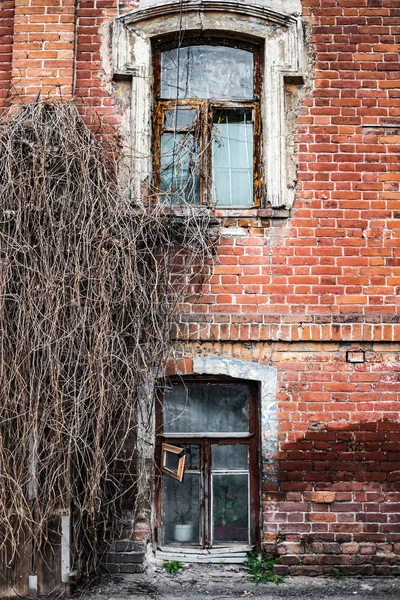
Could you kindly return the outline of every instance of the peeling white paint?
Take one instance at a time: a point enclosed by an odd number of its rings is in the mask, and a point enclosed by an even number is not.
[[[264,96],[261,109],[264,133],[263,160],[265,167],[264,181],[267,199],[271,206],[291,206],[294,196],[293,185],[288,185],[285,98],[285,78],[301,78],[304,70],[304,52],[302,23],[299,10],[300,6],[299,0],[262,2],[258,0],[251,1],[193,0],[183,3],[165,0],[161,2],[141,3],[140,7],[117,18],[113,26],[113,65],[114,78],[132,78],[131,136],[132,162],[136,184],[135,194],[138,199],[144,183],[149,180],[152,170],[151,142],[152,78],[151,42],[161,36],[177,32],[181,24],[184,31],[199,32],[203,30],[214,31],[225,31],[227,36],[234,34],[256,38],[265,43]]]

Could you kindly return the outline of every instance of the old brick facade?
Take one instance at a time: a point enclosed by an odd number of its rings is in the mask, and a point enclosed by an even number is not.
[[[193,374],[193,360],[213,356],[276,367],[277,373],[277,453],[270,459],[275,476],[263,479],[263,541],[266,549],[280,554],[279,572],[317,574],[339,569],[344,573],[381,574],[400,573],[400,294],[400,247],[399,144],[400,140],[399,61],[400,11],[396,0],[301,0],[309,64],[308,79],[303,85],[287,83],[286,96],[295,104],[295,154],[298,165],[294,206],[290,208],[230,211],[215,210],[222,224],[222,235],[209,280],[199,300],[194,288],[193,304],[184,305],[177,333],[179,349],[178,374]],[[118,5],[112,0],[3,0],[0,6],[0,98],[2,103],[32,101],[38,92],[80,98],[118,128],[121,118],[121,92],[128,82],[113,84],[109,63],[110,26],[116,16],[137,8],[128,2]],[[135,531],[151,536],[147,523],[138,523]],[[357,351],[360,362],[351,362],[350,351]]]

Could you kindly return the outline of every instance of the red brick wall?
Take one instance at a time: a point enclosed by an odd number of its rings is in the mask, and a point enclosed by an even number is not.
[[[244,218],[228,219],[226,224],[242,226],[245,237],[224,238],[218,253],[219,260],[205,298],[192,309],[214,325],[202,327],[199,337],[215,339],[240,339],[325,340],[334,339],[357,340],[400,340],[399,314],[400,272],[400,237],[399,154],[400,146],[399,59],[400,15],[396,0],[352,0],[348,2],[315,0],[304,0],[304,17],[312,25],[312,40],[315,51],[315,91],[304,102],[297,120],[298,180],[295,205],[288,220],[276,220]],[[193,326],[184,328],[183,334],[195,330]]]
[[[209,283],[202,289],[203,295],[198,301],[200,286],[192,288],[196,302],[184,305],[178,336],[214,343],[206,350],[276,365],[279,372],[279,487],[265,489],[265,543],[279,549],[282,570],[314,572],[333,568],[382,572],[399,565],[399,470],[398,423],[400,380],[400,355],[395,342],[400,341],[400,186],[399,161],[400,123],[399,58],[400,13],[397,0],[303,0],[304,16],[311,30],[310,54],[315,52],[315,86],[299,110],[295,140],[299,165],[296,198],[292,213],[263,211],[221,217],[224,229]],[[31,100],[38,92],[60,91],[66,99],[72,94],[95,109],[113,125],[118,125],[119,117],[112,86],[102,61],[110,48],[105,47],[108,25],[118,12],[114,0],[82,0],[76,9],[74,0],[17,0],[14,23],[12,2],[7,0],[0,6],[0,101],[8,93],[11,76],[19,100]],[[327,342],[350,342],[366,350],[366,363],[355,366],[345,362],[345,347],[332,348]],[[272,356],[271,343],[291,342],[290,351]],[[135,5],[126,0],[119,10],[129,10]],[[309,353],[305,343],[314,341]],[[14,46],[9,35],[14,32]]]
[[[6,0],[0,4],[0,106],[1,108],[4,104],[10,89],[12,57],[12,44],[14,24],[14,0]]]
[[[278,450],[274,457],[276,482],[269,476],[263,484],[263,540],[266,551],[279,554],[278,572],[285,574],[325,574],[339,571],[345,574],[400,574],[400,423],[398,419],[400,407],[400,344],[361,344],[356,347],[364,353],[365,363],[349,363],[346,354],[353,345],[341,343],[254,343],[206,342],[187,345],[177,352],[181,358],[171,368],[174,373],[189,375],[193,372],[193,358],[215,356],[243,360],[276,367],[278,376],[277,410],[278,428]]]
[[[114,0],[85,0],[79,3],[78,14],[76,64],[76,82],[75,95],[87,105],[95,108],[96,112],[106,118],[113,123],[117,123],[118,119],[115,113],[114,103],[109,91],[105,89],[106,79],[102,70],[101,54],[102,36],[105,32],[105,28],[117,14],[116,4]]]
[[[346,362],[346,349],[340,346],[334,351],[328,346],[317,353],[315,349],[300,352],[297,347],[280,355],[276,363],[280,373],[280,383],[278,396],[281,444],[279,454],[279,492],[265,495],[264,514],[267,548],[278,542],[276,547],[280,556],[281,572],[305,573],[329,572],[333,567],[345,573],[384,574],[400,572],[400,426],[398,419],[400,404],[400,347],[394,352],[388,352],[384,345],[365,348],[365,363],[353,364]]]
[[[48,94],[59,95],[66,99],[71,98],[73,89],[74,71],[75,19],[75,0],[15,0],[15,12],[12,54],[12,80],[14,101],[31,101],[39,91],[44,95]]]

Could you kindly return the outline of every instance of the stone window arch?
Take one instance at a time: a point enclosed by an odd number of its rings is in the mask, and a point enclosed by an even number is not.
[[[163,472],[156,477],[156,501],[157,543],[159,548],[168,552],[181,546],[194,547],[201,554],[212,548],[223,552],[226,547],[241,553],[260,543],[260,466],[264,484],[276,484],[275,458],[276,454],[276,369],[242,360],[224,357],[195,357],[192,362],[192,372],[183,378],[172,376],[159,400],[156,422],[156,461]],[[180,463],[186,461],[184,479],[174,473],[179,470]]]
[[[279,0],[259,1],[201,0],[155,0],[141,0],[140,7],[116,18],[113,24],[112,40],[113,78],[132,81],[130,106],[128,118],[129,144],[132,149],[132,168],[135,173],[134,194],[139,198],[145,184],[151,180],[152,172],[151,152],[153,91],[152,49],[156,41],[181,31],[196,34],[215,31],[224,32],[227,38],[238,36],[255,40],[264,47],[263,97],[261,104],[261,118],[264,138],[262,156],[266,203],[272,207],[290,207],[293,201],[293,183],[288,176],[289,151],[286,136],[287,116],[285,110],[285,81],[300,83],[303,79],[303,32],[300,14],[301,8],[299,0],[288,0],[283,11]]]

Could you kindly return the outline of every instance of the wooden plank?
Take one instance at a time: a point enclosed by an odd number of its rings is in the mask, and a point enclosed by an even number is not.
[[[198,553],[198,554],[186,552],[165,552],[157,550],[156,553],[156,559],[165,561],[174,560],[181,561],[187,563],[214,564],[243,564],[246,559],[246,553],[241,552],[231,553],[222,553],[206,554]]]
[[[0,597],[6,597],[11,598],[25,596],[29,595],[29,576],[31,568],[32,548],[31,538],[21,532],[17,553],[13,556],[11,545],[7,544],[0,553]]]
[[[38,580],[38,592],[40,596],[46,596],[55,593],[63,595],[68,594],[68,585],[62,582],[62,542],[61,529],[62,517],[56,516],[49,521],[47,529],[47,538],[43,543],[39,553],[36,559]]]

